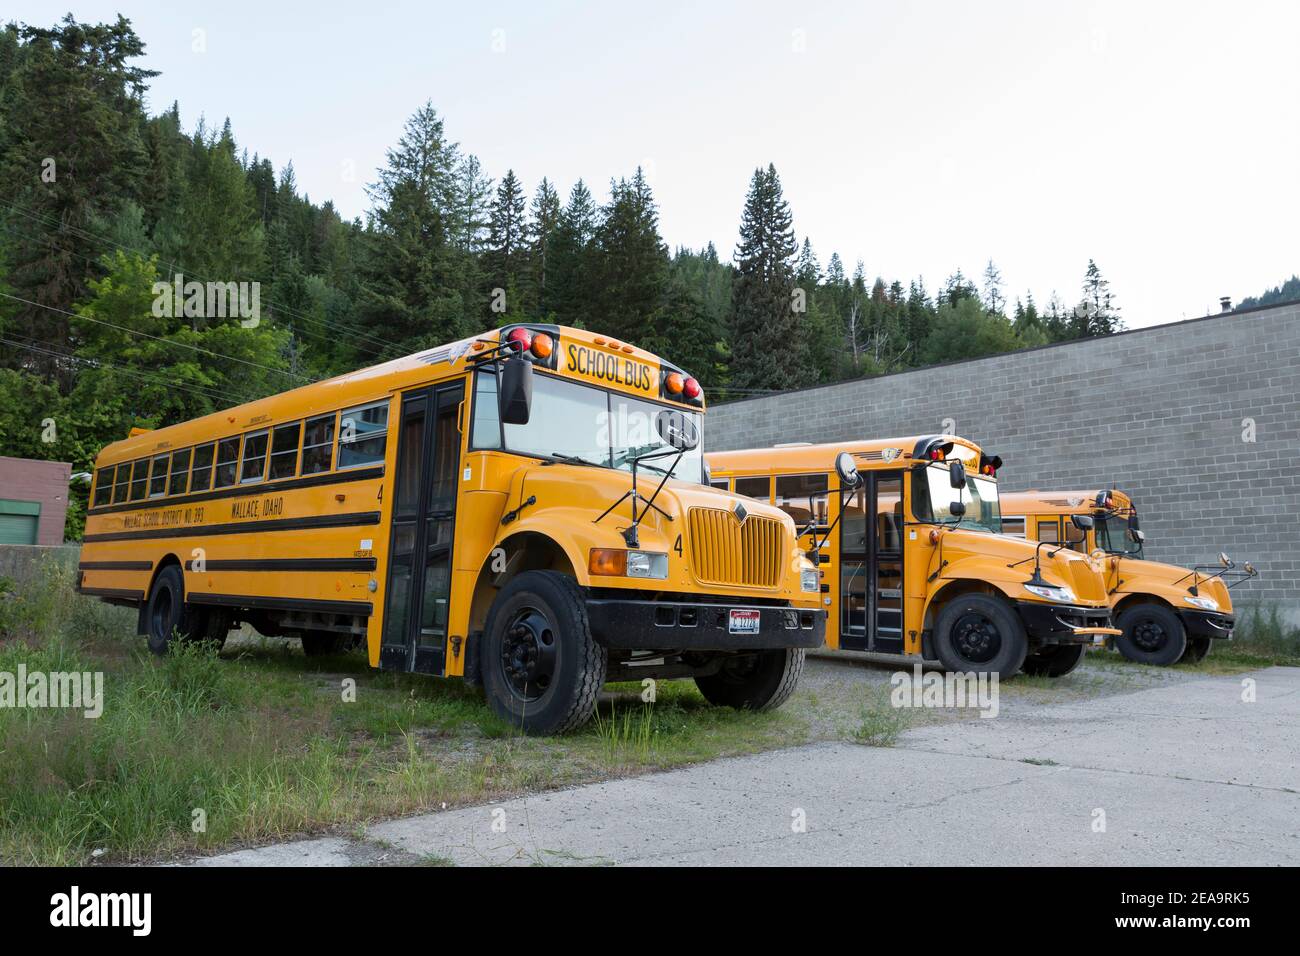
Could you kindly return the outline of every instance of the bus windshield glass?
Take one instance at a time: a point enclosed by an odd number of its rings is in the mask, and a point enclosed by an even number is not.
[[[1115,515],[1095,517],[1095,530],[1097,546],[1108,553],[1133,557],[1141,557],[1142,549],[1142,542],[1133,540],[1129,537],[1127,520]]]
[[[948,465],[937,462],[914,474],[914,493],[918,506],[918,513],[924,520],[953,525],[960,528],[995,533],[1001,533],[1001,519],[997,483],[993,478],[967,473],[966,486],[960,490],[951,488]],[[959,522],[952,516],[948,506],[959,499],[967,508]]]
[[[701,423],[700,413],[676,409],[545,374],[533,376],[531,416],[527,425],[501,425],[498,411],[496,378],[490,370],[477,372],[472,449],[500,449],[538,458],[572,460],[585,464],[630,471],[634,460],[639,458],[638,471],[663,477],[671,469],[674,478],[694,483],[703,482],[703,455],[701,442],[682,454],[674,469],[677,453],[660,434],[664,416],[672,415],[690,423],[698,436]]]

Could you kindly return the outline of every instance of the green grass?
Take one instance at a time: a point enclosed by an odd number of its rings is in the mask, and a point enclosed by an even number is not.
[[[0,612],[0,670],[104,672],[104,716],[89,720],[78,710],[0,708],[0,862],[61,865],[89,862],[98,849],[98,862],[131,862],[280,840],[297,834],[362,827],[368,822],[424,810],[461,805],[802,742],[810,738],[808,722],[791,710],[759,714],[709,707],[690,681],[661,682],[654,705],[640,701],[641,684],[611,685],[592,722],[570,735],[547,739],[527,738],[494,715],[477,692],[458,681],[372,671],[362,653],[307,659],[292,641],[235,641],[223,651],[191,644],[159,660],[134,633],[134,613],[72,594],[72,570],[51,562],[24,585],[9,584]],[[201,809],[207,826],[195,833],[195,813]],[[355,686],[353,702],[345,701],[345,681]]]
[[[1276,606],[1249,606],[1241,611],[1237,617],[1233,640],[1229,642],[1215,642],[1201,666],[1209,667],[1231,664],[1246,665],[1251,667],[1278,666],[1300,666],[1300,628],[1286,624]]]

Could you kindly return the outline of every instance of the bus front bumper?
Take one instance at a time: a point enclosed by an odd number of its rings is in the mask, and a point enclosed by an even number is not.
[[[1026,601],[1017,601],[1016,609],[1031,641],[1042,645],[1100,643],[1108,637],[1115,637],[1122,634],[1121,630],[1112,626],[1111,615],[1108,608],[1097,608]]]
[[[1228,640],[1233,638],[1234,615],[1217,612],[1197,611],[1182,609],[1177,610],[1189,637],[1199,637]]]
[[[630,650],[652,650],[735,651],[822,647],[825,638],[826,614],[823,610],[746,604],[741,600],[734,604],[631,600],[592,598],[585,603],[592,633],[597,642],[608,648]]]

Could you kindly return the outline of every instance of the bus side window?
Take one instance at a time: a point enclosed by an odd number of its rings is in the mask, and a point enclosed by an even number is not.
[[[130,462],[117,466],[114,488],[113,503],[122,503],[128,501],[129,497],[131,470]]]
[[[149,459],[139,459],[132,464],[132,472],[130,500],[135,501],[145,499],[148,488],[148,477]]]
[[[345,410],[340,415],[338,465],[339,469],[383,462],[385,458],[388,421],[389,401],[382,402]]]
[[[336,412],[307,420],[301,456],[301,474],[305,475],[326,472],[331,469],[333,461],[332,457]]]
[[[171,459],[171,475],[169,489],[171,495],[185,494],[187,490],[187,481],[192,452],[191,448],[185,450],[173,452]]]
[[[219,488],[234,485],[237,479],[240,438],[237,436],[221,440],[217,444],[217,451],[214,487]]]
[[[1040,519],[1037,525],[1037,540],[1041,542],[1059,543],[1060,539],[1059,530],[1059,524],[1058,519]]]
[[[1064,524],[1066,540],[1070,549],[1083,553],[1087,553],[1086,538],[1086,532],[1076,527],[1068,515],[1064,520]]]
[[[268,431],[261,431],[244,436],[243,459],[240,480],[240,484],[260,482],[264,479],[266,471],[267,447],[269,436]]]
[[[269,480],[294,477],[296,470],[302,426],[301,422],[278,426],[274,431],[272,441],[269,474]]]
[[[775,505],[793,518],[797,527],[802,531],[811,521],[822,527],[829,523],[827,499],[829,484],[828,474],[777,476],[775,488],[776,492]]]
[[[1023,537],[1025,536],[1025,517],[1003,517],[1001,525],[1002,533],[1008,535]]]
[[[154,458],[152,462],[152,471],[149,486],[149,498],[158,497],[166,495],[167,487],[169,460],[169,455],[162,455]]]
[[[767,476],[736,478],[734,482],[735,493],[753,498],[762,501],[771,501],[771,478]]]
[[[499,418],[496,377],[491,372],[479,371],[475,376],[475,390],[470,450],[491,449],[500,449],[502,444],[502,428]]]
[[[113,480],[114,470],[110,468],[103,468],[96,472],[94,497],[93,502],[95,506],[107,505],[111,501],[113,489]]]
[[[710,486],[714,488],[726,491],[730,491],[730,480],[725,478],[715,478],[710,481]]]
[[[190,492],[206,491],[211,485],[214,450],[214,443],[198,446],[194,451],[193,464],[190,486]]]

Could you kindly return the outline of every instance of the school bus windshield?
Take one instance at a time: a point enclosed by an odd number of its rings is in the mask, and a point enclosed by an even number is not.
[[[662,453],[660,457],[638,463],[638,470],[664,476],[671,468],[673,477],[697,484],[703,480],[703,455],[701,445],[684,452],[674,468],[676,453],[659,432],[663,416],[670,415],[688,421],[698,435],[702,416],[696,412],[676,409],[542,373],[533,378],[531,414],[527,425],[500,424],[495,374],[485,370],[477,373],[472,450],[498,449],[532,457],[573,460],[578,463],[630,471],[634,459]]]
[[[968,472],[965,487],[959,491],[951,487],[947,463],[934,462],[914,475],[914,496],[919,505],[920,516],[924,520],[948,524],[963,529],[1001,533],[1001,519],[997,483],[993,478],[975,475]],[[960,521],[955,521],[949,506],[959,500],[967,507]]]
[[[1108,553],[1141,558],[1142,542],[1133,540],[1128,534],[1127,520],[1118,516],[1098,516],[1095,520],[1095,530],[1097,546]]]

